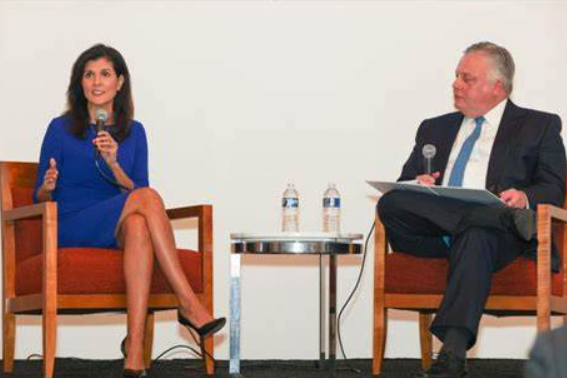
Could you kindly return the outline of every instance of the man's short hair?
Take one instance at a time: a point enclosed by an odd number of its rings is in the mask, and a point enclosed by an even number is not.
[[[505,48],[491,42],[483,41],[472,45],[467,48],[464,53],[466,54],[474,52],[480,52],[486,55],[492,61],[492,71],[493,79],[498,79],[502,81],[504,89],[509,96],[512,92],[513,88],[513,81],[515,70],[515,65],[512,57],[509,51]]]

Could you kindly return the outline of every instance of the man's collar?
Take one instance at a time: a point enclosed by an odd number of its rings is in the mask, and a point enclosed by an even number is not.
[[[485,114],[483,116],[486,122],[492,126],[498,127],[500,123],[507,104],[509,100],[506,98],[499,103],[490,110]],[[467,121],[472,121],[473,119],[469,117],[465,117]]]

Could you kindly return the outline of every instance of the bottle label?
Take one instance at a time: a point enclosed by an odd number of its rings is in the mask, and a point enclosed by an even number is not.
[[[323,201],[323,207],[326,208],[340,208],[340,198],[324,198]]]
[[[298,208],[299,204],[299,199],[297,198],[283,198],[282,201],[282,207],[287,208]]]

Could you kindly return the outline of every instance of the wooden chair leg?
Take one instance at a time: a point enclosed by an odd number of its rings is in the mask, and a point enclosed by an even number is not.
[[[3,350],[4,372],[9,373],[13,373],[14,363],[15,339],[16,318],[14,314],[6,313],[5,312],[3,322]]]
[[[52,378],[54,374],[55,357],[56,341],[56,336],[57,316],[56,311],[45,310],[42,317],[43,323],[43,345],[44,359],[43,363],[44,367],[44,378]]]
[[[429,369],[432,363],[432,336],[429,329],[432,321],[432,314],[419,312],[419,317],[420,346],[421,351],[422,367],[425,370]]]
[[[153,343],[154,331],[155,317],[153,312],[148,312],[146,316],[145,326],[144,343],[144,362],[147,370],[150,368],[152,360],[152,355]]]
[[[540,295],[538,291],[537,308],[537,332],[545,332],[551,330],[551,303],[550,296],[542,295]],[[539,281],[537,285],[540,285]]]
[[[387,311],[384,307],[382,302],[382,305],[377,305],[374,311],[374,325],[373,348],[373,354],[372,375],[379,375],[381,372],[385,351],[387,332]]]
[[[214,375],[215,371],[214,359],[210,357],[214,357],[214,340],[212,335],[208,337],[200,339],[201,351],[204,360],[205,366],[205,370],[207,375]]]

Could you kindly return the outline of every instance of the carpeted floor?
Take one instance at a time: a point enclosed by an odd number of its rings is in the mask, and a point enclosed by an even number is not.
[[[314,362],[308,361],[242,361],[241,372],[244,378],[315,378],[332,377],[331,372],[317,369]],[[56,360],[56,367],[55,378],[122,378],[122,360],[84,360],[64,358]],[[469,364],[469,378],[522,378],[524,360],[500,360],[472,359]],[[149,372],[148,378],[171,378],[175,377],[200,378],[208,377],[204,372],[201,361],[197,360],[184,360],[179,359],[161,361],[155,364]],[[382,378],[408,378],[419,369],[420,363],[417,359],[390,359],[385,361]],[[42,363],[38,360],[31,361],[16,361],[14,374],[3,374],[0,370],[0,377],[27,378],[41,378]],[[371,378],[371,360],[352,360],[351,365],[360,370],[360,374],[346,369],[344,364],[341,360],[335,378]],[[229,377],[228,370],[228,362],[219,360],[217,372],[214,377]]]

